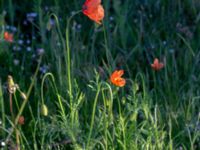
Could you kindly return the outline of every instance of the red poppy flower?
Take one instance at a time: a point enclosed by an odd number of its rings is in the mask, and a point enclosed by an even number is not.
[[[9,42],[13,42],[13,34],[12,34],[8,32],[4,32],[4,39]]]
[[[101,20],[103,20],[104,16],[104,9],[102,5],[101,4],[101,0],[86,0],[84,4],[83,5],[82,10],[83,14],[85,14],[87,16],[92,20],[99,24],[101,24]]]
[[[121,87],[122,87],[126,84],[126,80],[123,78],[120,77],[124,74],[124,70],[117,70],[115,71],[114,71],[110,77],[110,81],[115,85]]]
[[[157,71],[163,68],[164,66],[165,65],[161,62],[158,62],[160,61],[156,58],[155,57],[154,62],[155,63],[151,64],[151,67],[156,71]]]

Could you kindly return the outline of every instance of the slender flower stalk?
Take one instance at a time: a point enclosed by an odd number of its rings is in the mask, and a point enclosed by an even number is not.
[[[81,12],[81,10],[78,11],[69,18],[67,22],[66,35],[66,39],[67,55],[67,70],[68,86],[69,91],[70,103],[70,107],[72,113],[73,102],[72,101],[73,94],[72,91],[72,87],[71,72],[71,55],[70,51],[69,38],[69,31],[70,23],[73,17]]]
[[[9,140],[14,131],[15,130],[18,123],[18,121],[27,103],[29,98],[34,85],[36,80],[36,78],[38,74],[42,58],[42,54],[39,59],[39,63],[38,64],[34,75],[32,79],[32,81],[29,87],[27,94],[26,93],[27,99],[24,100],[20,108],[16,117],[15,116],[14,124],[11,130],[6,139],[6,143],[8,143]]]
[[[95,114],[97,102],[99,95],[101,87],[101,84],[99,84],[97,88],[98,88],[97,91],[94,102],[93,108],[91,121],[89,135],[87,141],[86,149],[90,149],[88,148],[89,146],[91,137],[93,129],[94,123]]]

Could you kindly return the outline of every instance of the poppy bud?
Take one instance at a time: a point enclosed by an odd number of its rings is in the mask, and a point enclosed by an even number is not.
[[[20,116],[18,120],[18,124],[23,125],[25,120],[24,117],[25,116]]]
[[[41,109],[41,113],[43,116],[47,116],[48,114],[48,109],[46,105],[44,104],[42,104]]]

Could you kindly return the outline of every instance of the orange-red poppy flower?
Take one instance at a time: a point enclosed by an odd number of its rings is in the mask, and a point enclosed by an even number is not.
[[[164,66],[165,65],[161,62],[159,62],[158,58],[155,58],[154,61],[153,65],[152,63],[151,66],[155,71],[157,71],[163,68]]]
[[[9,42],[13,42],[13,34],[12,34],[8,32],[4,32],[4,39]]]
[[[85,14],[87,16],[92,20],[99,24],[101,24],[101,20],[103,20],[104,16],[104,9],[102,5],[101,4],[101,0],[86,0],[84,4],[83,5],[82,10],[83,14]]]
[[[115,71],[114,71],[110,77],[110,81],[115,85],[121,87],[122,87],[126,84],[126,80],[123,78],[120,77],[124,74],[124,70],[117,70]]]

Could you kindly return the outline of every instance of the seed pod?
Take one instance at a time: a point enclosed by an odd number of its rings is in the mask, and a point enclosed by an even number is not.
[[[18,120],[18,124],[23,125],[25,122],[24,116],[20,116]]]
[[[41,113],[43,116],[47,116],[48,114],[48,109],[46,105],[44,104],[42,104],[41,109]]]

